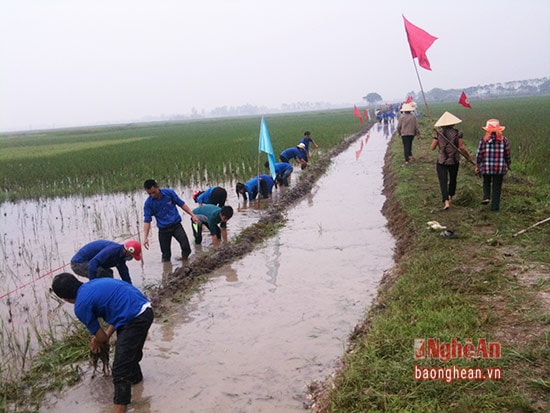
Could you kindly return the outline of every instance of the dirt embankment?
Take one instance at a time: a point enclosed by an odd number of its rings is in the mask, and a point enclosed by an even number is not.
[[[249,253],[258,246],[261,241],[273,235],[277,228],[285,222],[285,213],[293,205],[305,196],[310,193],[316,181],[328,170],[333,158],[345,150],[354,142],[368,131],[372,125],[368,125],[359,132],[344,140],[341,144],[318,157],[313,164],[301,173],[300,180],[289,189],[281,194],[276,202],[271,203],[267,209],[263,212],[258,222],[244,229],[235,240],[227,244],[223,244],[214,251],[191,261],[179,268],[173,273],[169,275],[167,280],[159,287],[148,294],[157,312],[163,312],[170,304],[170,300],[175,296],[194,286],[200,276],[208,273]]]

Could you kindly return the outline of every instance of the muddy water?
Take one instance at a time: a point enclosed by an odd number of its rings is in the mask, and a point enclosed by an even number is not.
[[[116,194],[91,197],[76,197],[0,204],[0,359],[9,361],[6,369],[2,369],[2,379],[17,375],[21,368],[37,349],[37,335],[46,332],[56,335],[60,334],[60,326],[65,319],[64,311],[55,311],[59,303],[48,291],[54,275],[64,271],[70,271],[70,259],[81,246],[96,239],[109,239],[121,243],[130,238],[141,239],[143,215],[143,204],[147,196],[143,190],[132,194]],[[174,240],[172,246],[172,261],[166,265],[161,264],[156,228],[153,224],[149,250],[144,250],[142,261],[129,261],[128,265],[133,284],[140,288],[161,283],[164,275],[175,270],[181,265],[179,246]],[[234,183],[225,183],[228,193],[228,205],[235,207],[235,214],[228,225],[228,235],[229,241],[244,228],[257,221],[262,208],[267,201],[250,205],[238,199],[233,189]],[[206,236],[202,247],[193,245],[191,227],[188,215],[180,211],[183,216],[183,224],[191,242],[191,247],[195,256],[211,248],[210,237]],[[176,192],[193,208],[197,206],[189,195],[197,188],[177,187]],[[29,347],[30,351],[24,354],[17,350]],[[279,194],[273,193],[275,199]]]
[[[129,411],[139,412],[302,412],[307,383],[322,379],[334,370],[338,357],[342,355],[349,332],[363,316],[375,294],[378,283],[385,270],[392,266],[393,239],[385,228],[385,220],[380,211],[384,200],[382,194],[382,165],[387,143],[383,131],[374,129],[336,158],[328,173],[318,181],[311,194],[288,212],[288,223],[278,234],[248,256],[216,271],[202,290],[194,296],[191,303],[156,321],[151,328],[142,363],[145,381],[133,387],[133,402]],[[92,378],[89,371],[80,384],[48,398],[40,412],[109,412],[113,389],[109,378]]]

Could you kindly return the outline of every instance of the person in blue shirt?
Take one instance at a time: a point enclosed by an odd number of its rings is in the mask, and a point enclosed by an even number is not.
[[[236,187],[236,191],[238,198],[241,194],[244,200],[253,200],[257,197],[258,193],[258,186],[259,188],[259,192],[264,199],[268,198],[271,193],[272,193],[272,189],[275,184],[275,182],[271,176],[266,174],[261,174],[258,176],[256,176],[244,183],[237,182]]]
[[[85,325],[89,332],[93,336],[90,344],[90,352],[99,353],[109,342],[111,336],[116,330],[117,338],[112,373],[114,389],[113,403],[115,413],[127,412],[127,406],[131,401],[131,386],[143,381],[143,375],[139,364],[143,356],[143,347],[154,318],[154,314],[149,301],[137,288],[126,282],[110,278],[97,278],[85,283],[80,282],[72,273],[62,273],[55,276],[52,282],[52,290],[60,298],[67,302],[74,304],[74,311],[77,318]],[[100,319],[105,321],[108,325],[105,330],[100,323]]]
[[[230,206],[219,207],[211,204],[205,204],[193,210],[193,213],[198,217],[201,222],[200,224],[192,223],[193,232],[195,244],[202,244],[202,226],[205,225],[209,230],[212,237],[212,241],[214,248],[219,245],[221,239],[225,244],[227,241],[227,222],[233,215],[233,208]]]
[[[176,239],[180,245],[182,253],[182,259],[186,260],[190,254],[191,250],[186,233],[181,223],[182,219],[177,209],[178,206],[188,214],[189,214],[194,222],[198,223],[199,221],[187,204],[181,199],[177,195],[174,190],[167,188],[160,188],[157,182],[153,179],[149,179],[144,182],[144,188],[149,196],[144,203],[144,240],[143,244],[147,250],[149,247],[149,234],[151,225],[152,217],[155,217],[158,230],[158,236],[162,257],[162,262],[167,262],[171,260],[171,241],[172,237]]]
[[[289,187],[290,177],[293,171],[293,168],[291,164],[283,162],[275,163],[275,171],[276,175],[275,179],[275,183]],[[269,168],[269,162],[267,162],[263,165],[267,168]]]
[[[223,207],[227,199],[227,192],[224,188],[217,186],[213,186],[204,191],[197,190],[193,194],[193,198],[195,202],[201,205],[206,204],[210,204],[215,205],[219,207]]]
[[[305,146],[306,155],[305,160],[307,162],[311,161],[310,160],[309,155],[309,148],[310,142],[317,150],[319,147],[312,137],[310,131],[306,131],[304,132],[304,136],[300,141],[301,144],[302,142]],[[302,166],[302,170],[306,167]]]
[[[306,147],[304,143],[301,142],[295,147],[288,148],[281,152],[280,157],[281,162],[290,163],[291,160],[294,159],[304,168],[310,164],[306,161],[307,153],[304,147]]]
[[[112,267],[116,267],[122,280],[131,284],[131,280],[126,262],[133,258],[137,260],[141,260],[141,246],[139,242],[134,240],[129,240],[122,244],[106,240],[96,240],[85,245],[71,258],[71,268],[76,274],[87,278],[91,280],[96,278],[105,277],[113,278],[113,272]]]

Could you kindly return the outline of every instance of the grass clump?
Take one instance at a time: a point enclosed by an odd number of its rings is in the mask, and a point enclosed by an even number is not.
[[[495,213],[480,203],[482,196],[481,180],[473,173],[473,166],[462,160],[458,180],[458,188],[450,210],[444,212],[435,169],[437,151],[431,152],[429,146],[432,135],[428,119],[421,119],[422,139],[414,141],[413,152],[418,161],[404,167],[401,139],[394,135],[387,154],[385,169],[385,187],[388,198],[383,210],[397,242],[395,253],[397,265],[384,276],[377,300],[364,321],[351,336],[349,350],[342,361],[343,365],[333,379],[317,387],[313,412],[415,411],[430,412],[497,412],[506,411],[541,412],[550,410],[550,385],[549,286],[548,225],[544,224],[515,237],[517,232],[550,216],[550,194],[546,163],[535,168],[531,158],[542,156],[523,143],[529,141],[539,142],[539,153],[548,134],[548,125],[542,126],[545,134],[534,136],[522,129],[523,122],[542,123],[529,116],[515,118],[512,113],[522,113],[523,103],[506,111],[498,102],[484,105],[471,116],[455,111],[464,120],[459,129],[471,131],[465,143],[474,156],[486,120],[495,116],[507,127],[506,134],[512,142],[512,169],[505,178],[500,211]],[[439,338],[443,342],[449,342],[454,338],[463,344],[469,339],[476,344],[480,338],[501,344],[501,358],[495,359],[457,357],[446,362],[431,358],[414,359],[415,339]],[[415,380],[415,366],[441,368],[457,367],[480,368],[485,372],[500,370],[501,380],[457,380],[447,383],[442,380]],[[449,240],[427,226],[427,221],[437,221],[456,233],[456,238]],[[432,109],[435,114],[447,110],[440,105]],[[530,148],[527,156],[522,148]]]

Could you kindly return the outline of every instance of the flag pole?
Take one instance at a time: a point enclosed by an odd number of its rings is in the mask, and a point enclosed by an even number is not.
[[[467,156],[452,142],[444,135],[439,131],[436,128],[432,118],[422,84],[416,62],[413,57],[413,62],[417,77],[420,87],[424,103],[426,108],[427,114],[433,130],[437,135],[442,137],[452,146],[456,149],[458,153],[462,155],[465,159],[473,165],[476,165],[469,156]]]
[[[257,171],[257,194],[258,206],[260,203],[260,159],[261,153],[262,152],[258,151]]]

